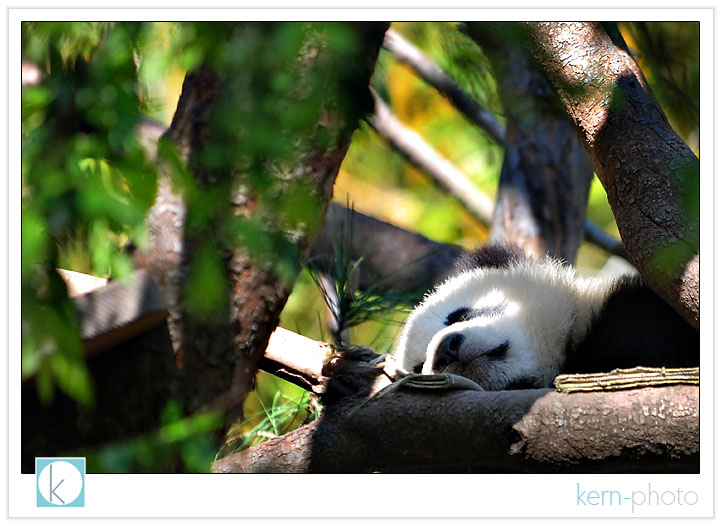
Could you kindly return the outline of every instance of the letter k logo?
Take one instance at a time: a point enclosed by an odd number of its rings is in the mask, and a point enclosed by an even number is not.
[[[37,507],[81,507],[85,505],[84,495],[85,473],[85,458],[53,458],[36,458],[36,473]]]
[[[56,492],[59,486],[63,483],[65,479],[63,479],[53,488],[53,474],[52,470],[53,468],[53,464],[49,464],[49,476],[50,498],[50,502],[54,501],[53,500],[53,495],[57,499],[63,504],[65,504],[65,502]]]

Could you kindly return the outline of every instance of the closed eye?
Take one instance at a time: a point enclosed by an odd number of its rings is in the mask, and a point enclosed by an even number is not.
[[[466,321],[470,312],[470,309],[466,307],[462,307],[457,309],[448,315],[444,323],[447,326],[463,321]]]
[[[496,317],[501,316],[504,312],[507,304],[504,302],[497,305],[489,306],[484,306],[477,308],[460,307],[449,314],[444,322],[447,327],[455,323],[468,321],[480,317]]]
[[[486,356],[491,359],[499,359],[503,358],[506,354],[508,350],[509,345],[509,341],[507,341],[492,349],[486,353]]]

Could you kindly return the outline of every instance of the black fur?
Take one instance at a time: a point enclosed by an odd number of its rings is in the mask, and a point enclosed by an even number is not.
[[[516,262],[525,260],[529,257],[520,249],[509,244],[493,243],[489,243],[464,254],[457,259],[455,264],[458,271],[468,271],[483,267],[506,268]]]
[[[498,305],[479,308],[474,308],[462,307],[454,311],[448,315],[444,323],[449,326],[455,323],[466,321],[479,317],[496,317],[502,315],[506,306],[505,302]]]
[[[581,343],[574,349],[569,349],[563,373],[576,373],[606,372],[616,368],[629,368],[637,366],[664,367],[699,367],[699,333],[682,318],[663,300],[639,279],[627,276],[621,279],[591,322],[589,330]]]
[[[531,389],[535,389],[539,387],[533,379],[529,378],[521,378],[508,383],[504,390],[516,390]]]

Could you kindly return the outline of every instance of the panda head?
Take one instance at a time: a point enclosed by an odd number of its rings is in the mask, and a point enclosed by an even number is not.
[[[480,265],[478,259],[440,285],[415,308],[407,321],[395,353],[396,367],[405,372],[420,372],[426,374],[446,372],[468,377],[487,390],[542,387],[550,386],[564,363],[565,351],[577,336],[579,324],[585,323],[580,317],[580,293],[579,280],[572,269],[553,259],[534,261],[514,254],[497,265]]]

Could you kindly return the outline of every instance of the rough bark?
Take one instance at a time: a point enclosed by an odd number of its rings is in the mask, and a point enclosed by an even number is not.
[[[221,406],[233,416],[238,414],[251,385],[260,359],[291,289],[293,276],[282,278],[274,265],[281,256],[269,255],[273,264],[260,260],[241,245],[218,245],[229,280],[229,301],[225,311],[210,318],[200,319],[188,315],[184,303],[184,289],[197,248],[209,239],[224,239],[221,229],[221,218],[233,215],[254,220],[263,225],[270,239],[284,239],[285,257],[292,253],[294,272],[298,271],[320,226],[338,169],[349,144],[363,99],[387,23],[346,24],[359,44],[352,57],[345,57],[357,66],[338,73],[353,102],[337,104],[329,100],[321,100],[315,109],[318,123],[299,140],[293,159],[285,159],[281,166],[269,163],[263,176],[272,190],[263,196],[253,184],[238,181],[232,172],[244,163],[243,159],[232,159],[236,136],[224,128],[226,113],[233,110],[232,100],[244,104],[244,94],[235,91],[245,85],[240,77],[252,70],[237,65],[229,70],[217,70],[210,61],[187,75],[177,110],[166,136],[178,146],[201,192],[221,191],[227,195],[228,205],[211,212],[214,216],[203,230],[189,226],[186,220],[191,212],[175,186],[167,179],[161,182],[159,197],[149,216],[149,224],[152,236],[149,249],[137,258],[138,262],[148,267],[163,289],[169,306],[171,334],[181,374],[177,392],[189,412],[205,405]],[[294,185],[305,190],[304,198],[316,205],[316,215],[291,232],[284,229],[278,209],[268,204],[268,195],[282,195],[285,188]],[[311,43],[298,58],[295,74],[314,75],[322,63],[337,51]],[[242,24],[231,31],[256,31],[258,37],[265,38],[271,26],[258,28],[250,24]],[[226,165],[209,164],[207,152],[221,147]],[[266,82],[268,77],[281,72],[265,71],[262,78],[252,78],[251,83]],[[280,141],[285,131],[279,128],[278,136]],[[240,128],[252,124],[239,122]],[[309,96],[299,92],[300,99]]]
[[[632,261],[650,286],[695,327],[699,329],[699,217],[698,212],[699,160],[679,136],[674,132],[650,91],[641,71],[626,49],[615,44],[598,23],[524,23],[529,37],[528,42],[544,72],[557,91],[582,141],[589,153],[596,172],[604,186],[623,241]]]
[[[592,168],[574,130],[546,81],[519,42],[505,31],[506,24],[488,23],[470,23],[468,27],[469,34],[482,48],[490,59],[497,79],[498,91],[507,119],[504,157],[492,227],[491,240],[504,241],[519,246],[532,256],[539,257],[550,254],[574,264],[578,249],[583,238],[589,189],[592,177]]]
[[[612,391],[563,394],[550,389],[506,391],[422,390],[403,387],[370,399],[370,395],[389,385],[391,380],[379,369],[369,365],[379,356],[369,350],[355,350],[333,354],[320,369],[321,351],[314,349],[315,360],[302,360],[301,367],[294,365],[298,349],[316,347],[314,342],[284,330],[278,335],[284,344],[271,353],[286,370],[300,370],[314,377],[321,369],[321,377],[314,380],[312,390],[322,396],[325,411],[319,420],[286,435],[218,460],[212,467],[213,472],[351,473],[356,472],[577,472],[661,472],[699,472],[699,386],[682,385]]]
[[[603,393],[562,394],[549,389],[493,392],[463,391],[444,391],[431,394],[407,391],[382,396],[351,413],[360,401],[334,407],[319,420],[286,435],[216,461],[211,469],[216,472],[354,473],[359,472],[485,472],[580,473],[603,472],[646,473],[699,472],[699,391],[697,386],[673,386]]]

